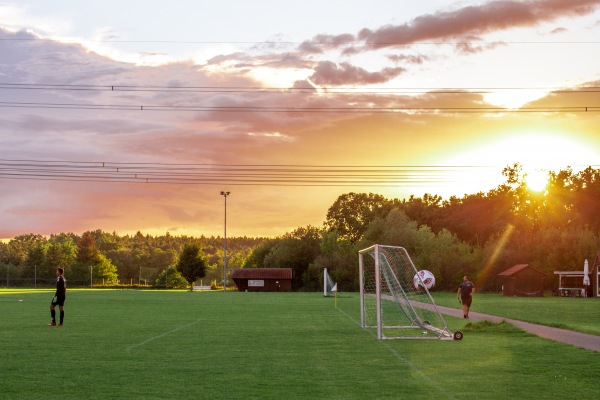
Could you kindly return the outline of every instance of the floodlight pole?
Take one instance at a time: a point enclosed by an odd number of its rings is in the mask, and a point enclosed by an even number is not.
[[[227,197],[231,193],[228,191],[221,191],[220,193],[224,198],[224,248],[223,271],[223,282],[224,287],[223,289],[226,293],[226,285],[227,281],[226,277],[227,265]]]

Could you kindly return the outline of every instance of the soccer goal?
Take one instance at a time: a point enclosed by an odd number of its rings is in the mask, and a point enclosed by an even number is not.
[[[328,273],[327,268],[324,268],[323,277],[323,292],[325,297],[332,296],[334,296],[335,292],[337,292],[337,284],[333,282],[331,278]]]
[[[359,251],[361,326],[365,328],[377,328],[377,339],[427,339],[458,340],[462,339],[462,332],[451,333],[442,315],[439,311],[406,250],[402,247],[394,246],[375,245]]]

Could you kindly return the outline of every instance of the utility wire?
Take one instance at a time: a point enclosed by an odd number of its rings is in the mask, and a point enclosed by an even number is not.
[[[271,186],[352,187],[412,187],[435,184],[445,184],[480,176],[484,174],[496,173],[502,167],[489,165],[384,165],[378,166],[348,165],[254,164],[184,164],[162,163],[107,162],[22,160],[0,159],[0,179],[47,181],[65,181],[107,183],[191,185]],[[576,165],[575,167],[588,167],[597,168],[597,165]]]
[[[55,91],[143,92],[184,93],[242,93],[259,94],[263,93],[284,95],[303,93],[309,95],[317,93],[321,96],[345,94],[361,95],[436,94],[478,94],[526,92],[548,92],[574,95],[579,94],[600,93],[600,86],[579,87],[572,89],[553,87],[420,87],[363,88],[349,87],[285,87],[221,86],[184,86],[106,85],[42,84],[20,84],[0,82],[0,90]],[[401,105],[388,107],[361,107],[357,106],[321,107],[254,106],[202,106],[135,104],[112,104],[4,101],[0,103],[0,108],[55,109],[133,111],[164,111],[259,113],[391,113],[399,112],[426,113],[551,113],[565,112],[575,113],[600,111],[600,106],[593,104],[582,104],[575,106],[524,107],[513,109],[498,107],[410,107]]]
[[[350,40],[346,41],[336,41],[335,46],[348,45],[385,46],[406,46],[429,45],[435,46],[452,45],[467,45],[471,44],[478,45],[501,44],[530,45],[573,45],[577,44],[588,45],[588,44],[595,45],[600,44],[600,41],[506,41],[502,40],[490,41],[434,41],[426,42],[422,41],[404,42],[393,41],[387,42],[371,42],[363,41]],[[272,45],[279,45],[283,44],[294,45],[299,45],[307,43],[313,46],[333,46],[330,42],[320,42],[316,40],[290,41],[195,41],[173,40],[96,40],[81,39],[80,42],[101,43],[133,43],[156,44],[205,44],[209,45],[220,44],[259,45],[259,44]],[[29,41],[41,41],[54,40],[49,38],[34,37],[0,38],[0,41],[14,41],[18,42]]]
[[[87,91],[135,92],[198,93],[281,93],[281,94],[302,92],[308,94],[318,93],[323,94],[421,94],[429,93],[440,94],[463,94],[470,93],[483,94],[513,92],[526,92],[530,91],[537,92],[570,93],[574,94],[587,93],[600,93],[600,86],[581,86],[570,89],[562,87],[355,87],[341,86],[331,87],[323,86],[315,87],[311,86],[299,87],[268,87],[246,86],[183,86],[129,85],[86,85],[64,84],[20,84],[0,82],[0,90],[28,90]]]
[[[416,186],[426,184],[450,182],[454,180],[453,176],[457,171],[462,174],[479,173],[487,169],[498,168],[490,166],[340,166],[308,165],[249,165],[203,164],[128,163],[66,161],[10,160],[2,159],[0,163],[0,178],[38,180],[138,183],[159,184],[192,185],[225,184],[229,185],[264,186],[349,186],[396,187],[402,185]]]
[[[266,106],[185,106],[114,104],[59,103],[15,102],[0,102],[0,108],[52,109],[132,111],[159,111],[182,112],[215,112],[238,113],[326,113],[349,114],[364,114],[408,112],[415,113],[548,113],[575,113],[600,112],[600,105],[560,106],[536,107],[523,107],[516,109],[501,107],[407,107],[403,106],[391,107],[292,107]]]

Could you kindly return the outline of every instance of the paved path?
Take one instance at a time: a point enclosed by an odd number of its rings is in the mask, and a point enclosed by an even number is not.
[[[578,347],[595,351],[600,352],[600,336],[588,334],[557,328],[550,327],[502,317],[474,312],[469,312],[469,321],[478,321],[487,320],[498,323],[504,321],[512,324],[528,332],[539,336],[548,339],[569,344]],[[463,318],[462,309],[457,309],[435,305],[441,313],[453,316],[459,318]]]

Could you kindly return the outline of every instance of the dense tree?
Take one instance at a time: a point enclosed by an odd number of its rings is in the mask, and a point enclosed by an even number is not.
[[[180,274],[174,266],[170,266],[161,272],[156,279],[156,287],[173,288],[183,288],[187,287],[188,283],[186,279]]]
[[[435,234],[427,225],[419,226],[416,222],[410,219],[403,210],[395,209],[390,212],[386,218],[378,218],[370,224],[360,244],[360,248],[365,248],[375,244],[381,244],[405,247],[417,269],[426,269],[432,272],[437,278],[436,289],[450,290],[459,283],[461,275],[475,273],[475,267],[482,257],[473,251],[473,247],[457,238],[458,237],[445,229]]]
[[[336,231],[330,232],[323,232],[320,245],[320,252],[315,259],[309,266],[308,272],[305,276],[304,282],[304,288],[310,290],[322,290],[323,280],[323,271],[326,267],[329,274],[333,281],[338,284],[338,289],[342,291],[354,291],[358,290],[358,260],[356,247],[347,240],[340,238]]]
[[[101,253],[99,253],[92,263],[91,261],[89,264],[92,268],[94,282],[101,282],[106,285],[112,285],[117,284],[119,280],[116,266],[112,264],[112,262]]]
[[[77,243],[77,261],[82,264],[86,264],[92,262],[94,262],[99,252],[96,246],[96,238],[93,233],[88,231],[84,233]]]
[[[178,262],[176,268],[179,273],[185,278],[190,286],[190,290],[192,290],[194,282],[198,279],[206,276],[206,262],[203,257],[201,251],[201,247],[196,243],[189,243],[184,246]]]
[[[264,242],[255,247],[245,260],[243,264],[243,268],[261,268],[265,266],[265,259],[268,255],[278,243],[280,240],[276,239],[272,239]]]
[[[297,290],[302,289],[305,276],[309,266],[315,259],[319,253],[321,238],[319,229],[314,227],[309,226],[305,228],[298,228],[291,233],[286,234],[277,243],[265,258],[264,263],[264,267],[273,268],[292,268],[292,289]]]
[[[600,229],[600,213],[597,211],[600,210],[600,170],[596,170],[590,167],[573,176],[573,190],[575,195],[573,197],[573,209],[577,214],[579,218],[578,225],[586,225],[592,227],[597,230]]]
[[[21,271],[21,276],[25,278],[29,278],[37,276],[37,271],[40,271],[40,277],[43,277],[43,272],[48,264],[48,251],[51,245],[46,241],[39,241],[29,252],[27,256],[26,262],[20,267]]]
[[[433,195],[426,193],[420,198],[411,195],[408,200],[402,202],[402,208],[408,217],[413,220],[418,222],[419,225],[426,225],[434,229],[440,228],[439,220],[442,203],[442,197],[438,195]],[[385,217],[385,214],[380,216]]]
[[[143,260],[143,253],[139,250],[133,250],[129,248],[123,248],[119,247],[118,249],[109,250],[105,254],[117,268],[117,272],[121,280],[132,282],[142,279],[141,268],[146,266],[146,260]]]
[[[448,229],[462,239],[474,245],[480,245],[486,242],[513,221],[511,210],[512,196],[505,190],[492,190],[486,194],[481,192],[471,195],[466,195],[462,198],[452,197],[442,203],[442,207],[439,211],[439,218],[436,226],[432,226],[433,230]]]
[[[340,237],[348,240],[353,243],[357,242],[371,221],[377,217],[385,216],[394,207],[394,202],[380,195],[371,193],[367,194],[363,193],[348,193],[340,196],[329,209],[326,216],[325,224],[330,231],[336,231]]]
[[[42,236],[31,233],[31,234],[17,236],[9,241],[7,245],[2,247],[3,253],[2,251],[0,262],[16,266],[24,264],[30,251],[36,247],[39,242],[45,242],[45,238]]]
[[[75,264],[77,257],[77,247],[72,237],[64,234],[60,234],[52,237],[49,240],[49,248],[47,254],[47,263],[53,272],[56,268],[61,267],[68,271],[69,268]]]

